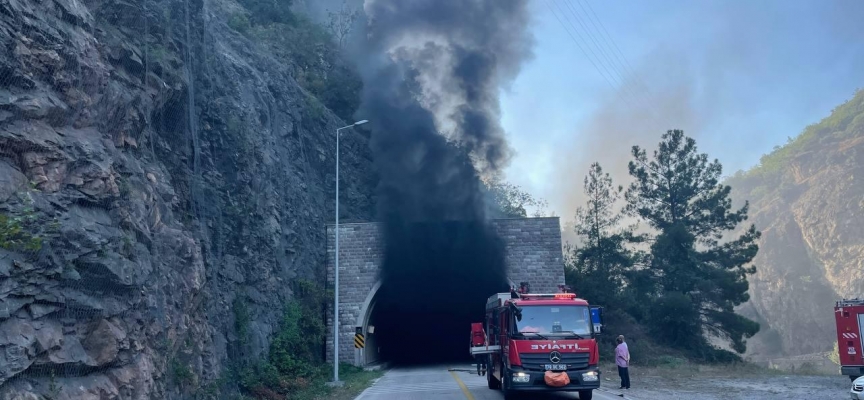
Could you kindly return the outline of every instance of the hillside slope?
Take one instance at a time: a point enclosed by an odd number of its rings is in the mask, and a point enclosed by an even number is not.
[[[254,357],[265,352],[292,292],[290,283],[297,278],[323,282],[325,224],[333,217],[335,128],[345,124],[295,81],[292,60],[280,59],[227,25],[243,9],[232,0],[55,0],[49,1],[9,0],[0,3],[0,329],[0,398],[188,398],[195,388],[210,387],[238,357]],[[375,179],[366,137],[357,133],[342,140],[342,218],[371,219]]]
[[[756,262],[758,272],[750,280],[751,301],[741,309],[744,314],[755,318],[762,323],[762,330],[751,342],[749,352],[754,359],[761,359],[826,351],[830,350],[835,340],[833,302],[839,298],[864,297],[864,91],[859,91],[854,97],[834,110],[829,116],[818,123],[807,127],[802,134],[762,158],[760,165],[746,172],[740,172],[728,180],[738,201],[751,200],[751,219],[763,233]]]

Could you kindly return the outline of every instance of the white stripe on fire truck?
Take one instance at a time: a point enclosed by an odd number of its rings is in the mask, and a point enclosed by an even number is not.
[[[859,336],[855,333],[843,333],[843,337],[849,339],[854,339],[858,337]]]

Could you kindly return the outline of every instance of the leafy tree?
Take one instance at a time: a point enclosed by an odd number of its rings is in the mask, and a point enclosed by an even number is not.
[[[345,0],[339,10],[334,12],[328,10],[328,28],[336,41],[338,48],[342,49],[346,39],[350,34],[354,23],[360,15],[358,9],[350,7]]]
[[[523,218],[528,216],[528,208],[534,207],[535,211],[531,216],[538,217],[547,215],[546,208],[549,204],[544,200],[535,198],[519,186],[501,180],[497,178],[485,183],[485,190],[491,197],[494,206],[504,217],[519,218]]]
[[[567,283],[576,289],[577,293],[595,303],[613,307],[618,305],[624,274],[633,264],[631,253],[625,246],[631,235],[631,230],[618,228],[622,215],[615,208],[622,195],[623,187],[613,185],[612,179],[608,173],[604,173],[599,163],[594,162],[591,166],[584,182],[584,191],[588,198],[585,206],[578,208],[576,212],[575,231],[583,240],[580,247],[568,248],[565,271]]]
[[[674,345],[693,350],[711,349],[703,334],[708,333],[729,341],[736,352],[743,353],[746,349],[745,339],[753,336],[760,329],[757,323],[735,313],[733,308],[749,299],[747,275],[755,273],[755,266],[748,266],[759,250],[756,242],[760,235],[753,224],[736,239],[721,243],[723,236],[747,219],[748,204],[737,210],[732,209],[730,187],[719,183],[722,167],[718,161],[709,162],[706,154],[699,154],[694,139],[685,136],[682,130],[673,130],[663,135],[658,148],[650,161],[645,150],[635,145],[632,150],[633,159],[629,164],[629,172],[635,179],[626,192],[627,212],[642,219],[657,231],[646,260],[644,291],[649,291],[656,299],[650,307],[650,324],[656,335]]]

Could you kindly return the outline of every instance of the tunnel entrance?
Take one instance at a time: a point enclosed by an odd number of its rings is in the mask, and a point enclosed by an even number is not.
[[[491,294],[509,289],[504,258],[504,243],[482,222],[447,222],[431,224],[414,224],[403,228],[396,237],[388,237],[385,258],[381,273],[382,283],[369,314],[368,325],[373,326],[373,333],[367,333],[375,348],[367,347],[367,363],[372,357],[395,364],[426,364],[471,361],[468,351],[471,323],[483,321],[485,301]]]
[[[373,330],[368,335],[366,363],[384,361],[398,365],[435,364],[453,362],[462,362],[471,360],[467,352],[470,323],[481,321],[483,317],[482,302],[466,300],[459,308],[452,308],[453,302],[436,303],[433,298],[405,298],[399,295],[398,291],[389,291],[382,286],[380,299],[371,312],[369,323]]]

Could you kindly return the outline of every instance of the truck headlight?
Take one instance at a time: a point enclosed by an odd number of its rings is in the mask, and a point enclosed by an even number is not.
[[[597,381],[598,379],[598,373],[595,371],[591,371],[582,374],[583,381],[590,382]]]
[[[530,374],[523,372],[514,372],[512,376],[512,381],[516,383],[525,383],[529,382],[530,378]]]

